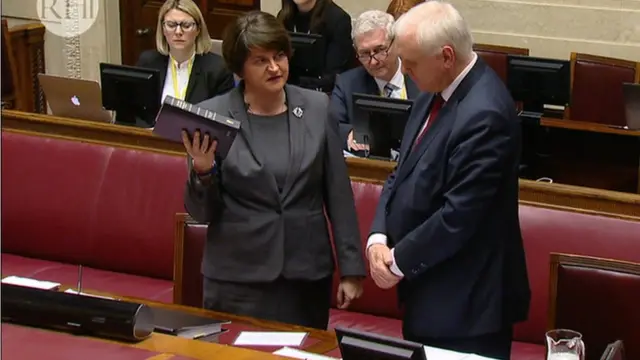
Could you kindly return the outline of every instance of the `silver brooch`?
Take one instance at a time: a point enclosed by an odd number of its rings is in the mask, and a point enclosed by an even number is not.
[[[303,110],[299,107],[295,107],[297,108],[294,108],[293,113],[297,118],[301,118],[303,114]]]

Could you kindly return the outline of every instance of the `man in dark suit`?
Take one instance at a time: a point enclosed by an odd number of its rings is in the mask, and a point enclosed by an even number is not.
[[[466,22],[452,5],[436,1],[429,1],[412,9],[393,26],[394,42],[406,73],[410,75],[424,94],[417,98],[404,135],[398,167],[386,182],[377,210],[367,248],[372,277],[378,286],[386,289],[396,285],[404,308],[403,334],[406,339],[437,347],[499,359],[509,359],[513,324],[526,319],[531,298],[518,215],[518,169],[521,139],[515,104],[501,80],[472,50],[472,38]]]
[[[366,149],[366,145],[356,143],[353,138],[353,130],[351,125],[353,116],[353,108],[352,93],[359,93],[385,96],[394,98],[413,99],[418,95],[419,91],[411,79],[402,74],[400,61],[397,55],[390,46],[391,42],[390,31],[394,21],[393,16],[378,10],[373,10],[362,13],[354,22],[352,33],[353,43],[362,66],[346,71],[338,76],[332,93],[330,105],[330,113],[332,118],[340,127],[340,134],[346,150],[357,151]]]

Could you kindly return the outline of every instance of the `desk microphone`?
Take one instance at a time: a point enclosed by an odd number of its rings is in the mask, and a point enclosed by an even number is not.
[[[83,267],[80,263],[78,271],[77,290],[77,294],[80,295],[82,291],[82,273]]]
[[[146,305],[130,302],[34,288],[2,283],[1,290],[2,321],[53,329],[85,335],[123,340],[133,342],[138,342],[151,336],[154,329],[154,315],[152,309]],[[78,292],[81,290],[80,280]]]

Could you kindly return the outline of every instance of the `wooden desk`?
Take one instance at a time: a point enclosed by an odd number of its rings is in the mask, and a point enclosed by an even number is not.
[[[534,172],[536,177],[549,177],[558,183],[596,188],[629,193],[640,193],[640,131],[617,128],[602,124],[561,119],[542,118],[540,122],[540,128],[533,144],[528,142],[525,146],[536,146],[535,152],[539,155],[535,159]]]
[[[333,351],[338,347],[335,333],[226,314],[196,308],[125,297],[93,291],[85,291],[88,293],[106,296],[121,300],[145,304],[149,306],[182,311],[196,315],[232,321],[222,327],[228,331],[220,336],[218,344],[155,333],[150,338],[137,343],[129,343],[106,339],[71,335],[66,333],[6,323],[2,323],[2,355],[21,354],[21,359],[30,359],[32,356],[24,356],[32,353],[34,358],[40,359],[43,351],[51,351],[46,347],[57,343],[56,351],[63,352],[55,357],[67,360],[84,359],[108,359],[117,358],[123,352],[132,355],[126,359],[162,360],[201,359],[287,359],[270,353],[281,347],[242,347],[230,346],[241,331],[301,331],[309,333],[300,349],[311,353],[324,354]],[[27,342],[32,346],[24,347]],[[64,287],[61,292],[70,288]]]

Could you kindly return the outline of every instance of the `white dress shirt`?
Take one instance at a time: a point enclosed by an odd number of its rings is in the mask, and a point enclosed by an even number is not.
[[[477,54],[473,52],[471,61],[448,87],[442,91],[441,95],[446,103],[462,81],[470,71],[477,61]],[[382,244],[387,245],[387,236],[382,233],[374,233],[370,235],[367,243],[366,250],[371,246],[375,244]],[[397,276],[403,277],[404,275],[395,262],[394,249],[391,249],[391,253],[393,260],[390,270]],[[420,132],[424,130],[427,124],[430,119],[427,119]]]
[[[396,72],[390,81],[386,82],[388,81],[373,77],[379,89],[381,94],[385,94],[385,85],[390,84],[393,89],[390,98],[402,99],[404,97],[406,98],[405,78],[401,70],[401,63],[398,59],[398,67]]]
[[[186,97],[186,89],[188,85],[190,75],[189,72],[189,63],[193,61],[195,56],[195,52],[191,57],[191,58],[181,63],[178,62],[170,56],[169,58],[162,96],[163,103],[167,95],[184,100],[180,97],[184,94]],[[175,92],[173,79],[172,64],[176,64],[176,73],[178,89],[178,93]]]

